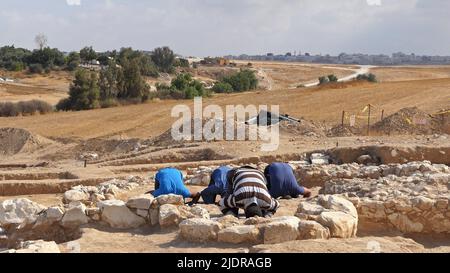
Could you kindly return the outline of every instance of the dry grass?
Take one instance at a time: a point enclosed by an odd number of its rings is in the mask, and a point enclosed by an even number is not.
[[[450,66],[413,66],[409,67],[381,67],[372,69],[371,72],[377,75],[378,80],[383,81],[399,81],[416,80],[433,79],[450,78]]]
[[[209,104],[228,105],[244,104],[269,105],[280,105],[281,111],[290,115],[335,124],[340,121],[342,110],[356,113],[369,103],[375,105],[374,116],[382,108],[386,110],[386,116],[403,108],[416,106],[425,111],[431,113],[449,106],[450,98],[450,79],[440,79],[438,80],[426,80],[406,82],[392,82],[375,84],[365,83],[356,83],[346,84],[337,88],[318,88],[272,91],[265,91],[215,96],[204,101],[204,106]],[[0,118],[0,127],[15,127],[24,128],[47,137],[73,137],[88,138],[106,136],[117,136],[146,138],[159,135],[169,128],[174,120],[170,115],[173,106],[182,103],[192,106],[192,101],[157,101],[144,104],[79,112],[55,113],[43,116],[8,118]]]
[[[317,82],[319,77],[333,74],[339,77],[347,76],[354,73],[352,69],[356,67],[348,66],[326,65],[322,65],[298,63],[263,62],[251,62],[254,69],[260,69],[272,79],[273,83],[273,89],[283,89],[294,88],[302,84]],[[240,64],[245,64],[242,62],[237,62]],[[249,62],[245,62],[246,65]]]

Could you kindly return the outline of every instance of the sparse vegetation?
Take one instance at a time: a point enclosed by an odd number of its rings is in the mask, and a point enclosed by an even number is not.
[[[333,74],[329,75],[328,74],[328,78],[329,82],[337,82],[338,80],[337,76],[336,76]]]
[[[255,71],[245,69],[232,75],[223,77],[222,80],[215,84],[213,88],[215,92],[221,93],[242,92],[256,89],[258,86],[258,80],[255,75]]]
[[[217,93],[232,93],[234,90],[232,85],[226,82],[218,82],[213,86],[212,90]]]
[[[319,78],[319,85],[321,85],[329,83],[329,81],[328,77],[322,76],[320,77]]]
[[[53,106],[44,101],[36,100],[29,101],[23,101],[15,103],[11,102],[0,102],[0,117],[13,117],[21,115],[33,115],[37,113],[44,114],[48,113],[53,111]]]
[[[358,75],[356,79],[359,81],[365,81],[372,82],[374,82],[372,83],[377,82],[377,78],[375,74],[371,73],[367,74],[362,74]]]
[[[327,76],[323,76],[319,77],[319,85],[322,85],[335,82],[338,82],[338,77],[336,75],[332,74],[331,74]]]
[[[205,89],[202,83],[192,78],[192,74],[184,73],[179,75],[174,79],[173,79],[170,86],[163,84],[157,84],[157,92],[153,94],[153,97],[164,99],[191,99],[198,96],[203,97],[210,96],[211,92]]]

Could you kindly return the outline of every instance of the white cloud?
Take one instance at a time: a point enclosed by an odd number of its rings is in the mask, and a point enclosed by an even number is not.
[[[70,6],[80,6],[81,4],[81,0],[66,0],[66,3]]]
[[[368,5],[371,6],[381,6],[382,4],[382,0],[366,0]]]

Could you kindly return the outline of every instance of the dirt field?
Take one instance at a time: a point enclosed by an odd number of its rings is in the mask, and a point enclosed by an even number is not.
[[[405,107],[417,107],[431,114],[449,107],[450,95],[450,79],[440,79],[438,80],[423,80],[411,82],[391,82],[375,84],[364,83],[340,84],[331,89],[322,87],[291,90],[281,90],[274,92],[266,92],[262,91],[228,95],[219,95],[204,100],[204,105],[217,104],[221,106],[251,103],[258,105],[279,104],[281,113],[287,113],[295,117],[302,117],[306,119],[331,124],[336,124],[340,122],[343,110],[357,115],[369,103],[375,106],[373,113],[373,122],[377,122],[381,117],[381,110],[385,109],[385,117]],[[192,105],[192,101],[155,101],[146,104],[78,112],[58,113],[39,116],[10,118],[0,118],[0,126],[5,127],[15,127],[24,128],[46,137],[68,137],[85,138],[120,136],[127,138],[145,138],[154,137],[164,132],[174,120],[170,116],[171,108],[178,104]]]
[[[423,67],[419,66],[407,66],[403,67],[401,66],[399,67],[378,67],[371,69],[372,73],[376,74],[378,79],[383,82],[388,81],[408,81],[413,80],[436,79],[450,78],[450,66],[427,66]]]

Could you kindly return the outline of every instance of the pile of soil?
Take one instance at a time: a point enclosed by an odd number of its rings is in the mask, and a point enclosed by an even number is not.
[[[23,153],[32,152],[45,146],[53,142],[52,141],[41,136],[35,135],[26,130],[17,128],[0,128],[0,156],[11,156],[19,153]]]
[[[193,135],[195,123],[195,119],[192,119],[190,123],[192,136],[191,134],[192,140],[174,140],[172,136],[172,130],[171,128],[166,131],[162,134],[154,138],[150,141],[150,145],[153,146],[163,147],[166,146],[176,146],[189,143],[202,142],[209,141],[207,140],[214,137],[213,134],[210,138],[206,135],[202,134],[202,140],[193,140]],[[228,122],[222,120],[202,119],[202,129],[206,128],[206,123],[208,126],[212,126],[212,133],[215,134],[215,126],[210,124],[211,121],[218,122],[219,126],[222,126],[222,130],[223,134],[222,138],[225,140],[226,139],[227,127],[226,129],[227,124],[231,124],[232,121]],[[245,129],[245,140],[249,140],[249,133],[248,126],[243,125]],[[237,136],[238,122],[236,121],[234,124],[234,137],[236,140]],[[190,126],[187,123],[183,126],[188,127]]]
[[[338,125],[332,128],[327,131],[327,136],[330,137],[350,137],[356,135],[360,135],[361,133],[361,129],[356,127],[354,127],[347,125],[341,126],[343,125]]]
[[[381,121],[373,125],[372,130],[376,131],[383,134],[419,134],[426,135],[433,134],[441,132],[439,122],[434,118],[430,115],[420,110],[416,107],[412,107],[410,108],[405,108],[387,117]]]
[[[292,122],[282,121],[280,124],[280,132],[282,135],[285,134],[295,136],[315,136],[313,137],[325,136],[325,132],[324,131],[323,126],[313,122],[302,119],[300,119],[300,122]]]
[[[92,152],[96,153],[100,155],[113,154],[121,154],[139,150],[146,146],[143,142],[142,144],[140,139],[127,139],[123,140],[119,139],[104,139],[98,138],[100,139],[91,139],[82,142],[75,147],[74,153],[78,155],[88,152]]]

